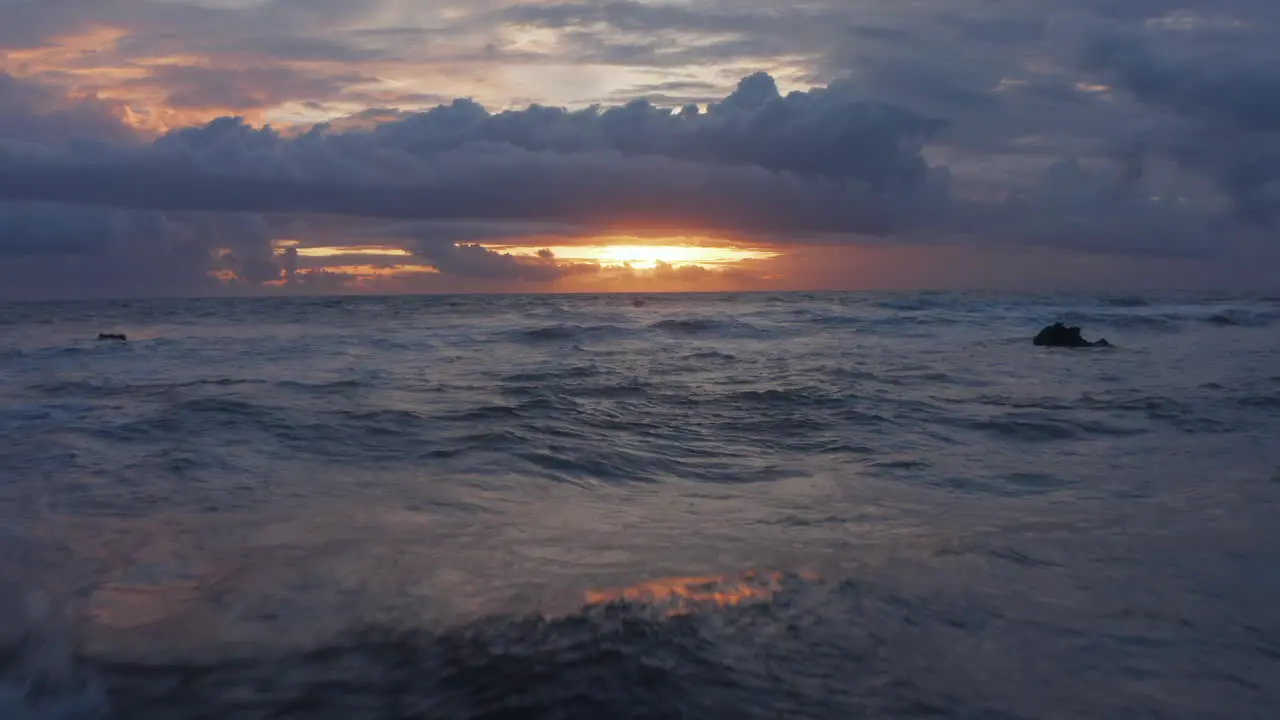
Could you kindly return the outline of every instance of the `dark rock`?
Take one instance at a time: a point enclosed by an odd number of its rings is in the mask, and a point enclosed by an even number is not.
[[[1033,340],[1034,344],[1038,346],[1061,347],[1111,347],[1110,343],[1103,338],[1095,342],[1090,342],[1082,338],[1080,327],[1068,327],[1059,322],[1040,331]]]
[[[123,334],[101,333],[97,336],[99,341],[127,341],[127,336]]]

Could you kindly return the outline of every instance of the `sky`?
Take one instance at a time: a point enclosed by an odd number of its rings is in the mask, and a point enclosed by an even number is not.
[[[1280,2],[1263,0],[657,0],[0,0],[0,299],[323,293],[962,289],[1129,292],[1164,289],[1280,290]]]

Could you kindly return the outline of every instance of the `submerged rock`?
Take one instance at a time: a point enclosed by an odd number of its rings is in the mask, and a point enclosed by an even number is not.
[[[123,334],[105,333],[101,333],[97,336],[99,341],[127,341],[127,336]]]
[[[1038,346],[1061,347],[1111,347],[1110,343],[1103,338],[1093,343],[1082,338],[1080,327],[1068,327],[1059,322],[1040,331],[1033,340],[1034,344]]]

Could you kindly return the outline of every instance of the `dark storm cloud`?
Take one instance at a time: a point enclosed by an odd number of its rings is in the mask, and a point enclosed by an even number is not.
[[[94,206],[76,203],[8,202],[0,197],[0,294],[7,297],[28,295],[69,296],[181,294],[217,289],[206,273],[223,268],[258,282],[278,273],[269,245],[270,234],[263,219],[236,214],[168,214],[108,204]],[[118,108],[94,99],[70,100],[42,87],[0,74],[0,167],[11,168],[26,162],[113,162],[122,154],[142,150],[141,140],[119,119]],[[20,185],[24,180],[20,173],[12,178]]]
[[[1224,254],[1228,245],[1217,240],[1241,231],[1228,219],[1185,204],[1177,198],[1152,198],[1150,191],[1132,180],[1124,166],[1108,166],[1098,169],[1085,168],[1076,160],[1059,161],[1015,195],[997,203],[958,205],[950,222],[952,231],[968,231],[983,242],[1065,248],[1084,253],[1174,259],[1207,258]]]
[[[1237,131],[1267,133],[1280,132],[1280,66],[1273,63],[1256,65],[1236,57],[1196,58],[1180,61],[1157,56],[1140,37],[1115,36],[1096,40],[1083,53],[1085,67],[1105,74],[1140,101],[1191,119],[1217,124]]]
[[[1135,154],[1166,153],[1186,168],[1210,178],[1234,204],[1238,213],[1249,222],[1269,224],[1280,219],[1280,50],[1262,58],[1248,53],[1180,58],[1167,51],[1159,52],[1142,38],[1108,36],[1091,43],[1082,55],[1085,66],[1108,77],[1121,89],[1171,121],[1158,125],[1135,141]]]
[[[264,222],[259,218],[236,215],[173,215],[113,208],[21,203],[0,203],[0,297],[72,297],[177,295],[218,291],[222,286],[208,276],[211,270],[228,269],[250,284],[278,278],[281,271],[271,251]]]
[[[689,112],[676,115],[641,101],[599,112],[594,109],[576,112],[540,107],[491,115],[477,104],[461,101],[376,130],[376,141],[422,156],[449,151],[480,143],[509,145],[526,151],[562,154],[614,151],[626,157],[652,157],[717,166],[753,166],[800,175],[857,180],[879,190],[909,190],[923,181],[927,169],[918,154],[921,144],[943,127],[945,123],[887,106],[862,102],[833,88],[780,96],[772,78],[762,73],[742,79],[737,89],[704,114]]]
[[[120,213],[106,208],[81,208],[41,203],[19,204],[0,203],[0,258],[8,256],[60,256],[93,254],[102,250],[119,236]]]
[[[117,109],[105,103],[92,100],[70,101],[49,89],[0,73],[0,153],[4,141],[17,141],[49,145],[60,145],[75,139],[124,140],[133,135],[119,120]]]

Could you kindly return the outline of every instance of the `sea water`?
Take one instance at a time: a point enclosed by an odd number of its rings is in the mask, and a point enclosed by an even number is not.
[[[1280,688],[1280,300],[1256,297],[1029,297],[965,294],[795,294],[650,295],[277,298],[18,304],[0,305],[0,716],[7,718],[1275,718]],[[1034,348],[1031,336],[1058,320],[1115,344],[1113,349]],[[98,332],[127,333],[128,342],[97,341]]]

